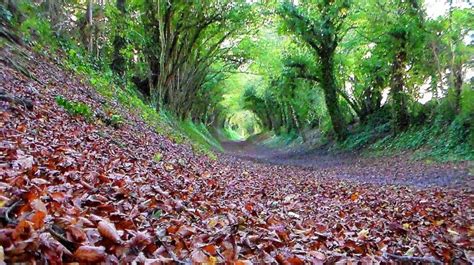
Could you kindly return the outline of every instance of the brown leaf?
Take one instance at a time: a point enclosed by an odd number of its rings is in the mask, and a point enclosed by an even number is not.
[[[190,226],[182,225],[184,226],[181,226],[177,232],[177,233],[183,237],[188,237],[196,233],[196,229]]]
[[[102,221],[100,221],[97,228],[101,236],[115,243],[120,243],[121,240],[114,226],[111,224],[104,220]]]
[[[15,228],[15,229],[13,232],[12,237],[15,241],[20,240],[24,240],[28,239],[31,235],[33,231],[33,229],[30,222],[26,220],[21,220]]]
[[[352,201],[356,201],[359,197],[359,193],[358,192],[354,192],[356,193],[351,194],[350,198]]]
[[[85,262],[99,262],[104,261],[106,257],[105,248],[101,246],[100,247],[90,246],[81,246],[74,252],[74,256],[78,261]]]
[[[68,232],[71,237],[72,241],[77,242],[84,242],[87,238],[87,237],[84,231],[81,229],[75,226],[69,226],[67,229]]]

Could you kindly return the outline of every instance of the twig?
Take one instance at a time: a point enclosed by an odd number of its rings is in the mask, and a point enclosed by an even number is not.
[[[157,236],[156,237],[155,243],[156,242],[162,245],[174,261],[175,262],[178,264],[185,264],[187,263],[179,259],[173,251],[169,249],[167,245]]]
[[[6,221],[9,224],[13,224],[15,225],[19,222],[15,220],[10,218],[10,212],[23,203],[21,200],[19,200],[15,202],[10,206],[6,209],[3,217]]]
[[[422,257],[408,256],[404,256],[392,254],[385,252],[383,256],[385,257],[383,258],[395,260],[400,262],[415,263],[419,263],[417,262],[424,263],[439,264],[443,264],[442,262],[432,257]]]
[[[61,228],[54,224],[45,229],[59,242],[70,251],[73,252],[80,246],[80,245],[81,244],[70,241],[67,239],[57,231],[55,231],[59,229],[63,230]]]

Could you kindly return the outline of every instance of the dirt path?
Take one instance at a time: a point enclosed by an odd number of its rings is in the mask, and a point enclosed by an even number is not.
[[[428,164],[421,161],[413,161],[409,158],[409,154],[390,157],[362,157],[354,153],[343,153],[335,154],[324,149],[320,149],[299,151],[291,151],[275,149],[266,147],[261,144],[247,141],[235,142],[228,141],[222,143],[227,154],[238,158],[266,164],[294,166],[309,171],[323,171],[337,178],[365,183],[380,184],[396,184],[420,187],[440,186],[441,187],[445,186],[453,188],[466,188],[471,191],[474,190],[474,177],[469,171],[470,163],[434,163]]]

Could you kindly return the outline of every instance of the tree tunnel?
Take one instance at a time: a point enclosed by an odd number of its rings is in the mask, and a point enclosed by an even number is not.
[[[240,141],[245,140],[249,137],[261,133],[263,130],[262,121],[255,113],[249,110],[240,110],[236,112],[229,114],[224,120],[223,128],[222,129],[229,140]]]

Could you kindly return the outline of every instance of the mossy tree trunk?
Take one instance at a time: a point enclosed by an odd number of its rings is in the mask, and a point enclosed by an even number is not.
[[[321,68],[322,74],[321,85],[323,89],[326,103],[333,127],[335,133],[338,140],[344,140],[347,136],[347,129],[345,121],[340,108],[337,93],[337,88],[335,80],[333,54],[323,53],[320,55],[322,70]]]
[[[399,47],[397,52],[396,52],[392,66],[391,84],[391,88],[390,92],[392,100],[392,119],[394,132],[397,133],[402,131],[408,128],[409,124],[409,116],[407,106],[407,96],[405,95],[404,88],[405,84],[404,79],[406,64],[407,55],[406,50],[406,36],[405,32],[402,32],[396,36],[399,43]]]

